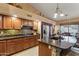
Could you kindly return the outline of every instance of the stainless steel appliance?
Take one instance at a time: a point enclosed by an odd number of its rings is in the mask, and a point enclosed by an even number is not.
[[[50,40],[52,33],[52,29],[53,29],[51,24],[46,23],[42,23],[42,24],[41,28],[42,26],[41,31],[41,36],[42,34],[41,39],[46,42],[50,42],[51,38]]]
[[[23,34],[28,35],[32,35],[33,33],[33,27],[31,26],[27,26],[23,25],[21,29]]]

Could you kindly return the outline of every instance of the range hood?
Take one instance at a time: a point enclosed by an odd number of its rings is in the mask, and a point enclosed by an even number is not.
[[[31,26],[23,25],[21,29],[33,30],[33,26]]]

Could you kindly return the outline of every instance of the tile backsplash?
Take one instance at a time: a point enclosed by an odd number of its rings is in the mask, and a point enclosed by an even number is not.
[[[15,35],[23,33],[21,31],[21,30],[0,30],[0,36],[9,35]]]

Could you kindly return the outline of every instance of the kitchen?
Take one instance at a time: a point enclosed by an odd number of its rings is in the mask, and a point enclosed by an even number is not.
[[[20,8],[18,8],[10,4],[0,4],[0,13],[1,11],[0,20],[0,55],[11,55],[21,51],[25,49],[28,49],[34,46],[38,45],[38,43],[37,39],[39,39],[40,38],[39,33],[41,33],[40,28],[41,30],[41,22],[46,22],[51,23],[55,21],[50,22],[52,21],[50,20],[49,20],[46,18],[44,18],[35,14],[31,13],[30,13],[27,11],[23,10]],[[42,20],[40,22],[40,19],[44,19]],[[36,19],[38,20],[35,20]],[[45,20],[47,21],[44,21]]]
[[[74,46],[75,43],[72,43],[59,40],[57,40],[61,38],[62,39],[58,34],[58,37],[53,36],[54,32],[55,33],[57,34],[59,30],[59,28],[57,31],[58,26],[58,22],[60,24],[62,24],[61,21],[59,22],[54,21],[47,18],[42,14],[36,10],[35,10],[28,4],[22,4],[12,3],[14,4],[10,3],[3,3],[5,4],[0,4],[0,55],[3,56],[10,56],[16,54],[25,50],[31,49],[32,48],[36,46],[38,46],[38,56],[59,56],[66,55],[70,52],[70,48],[73,46]],[[31,51],[29,54],[32,53]]]

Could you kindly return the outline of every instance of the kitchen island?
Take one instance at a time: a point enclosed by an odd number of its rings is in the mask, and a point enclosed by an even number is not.
[[[59,42],[55,43],[52,41],[51,42],[39,41],[39,42],[41,45],[39,49],[40,53],[39,51],[39,55],[44,55],[42,56],[48,55],[50,55],[53,56],[51,55],[56,56],[64,56],[68,53],[69,53],[71,48],[74,44],[64,41]],[[46,53],[48,54],[45,53],[48,51],[50,52],[50,54]],[[46,45],[47,48],[45,48]],[[57,41],[57,40],[56,39],[56,41]],[[42,51],[42,49],[43,49],[43,50]],[[40,52],[40,50],[41,50],[41,51]],[[46,50],[46,49],[47,49],[47,50]]]

